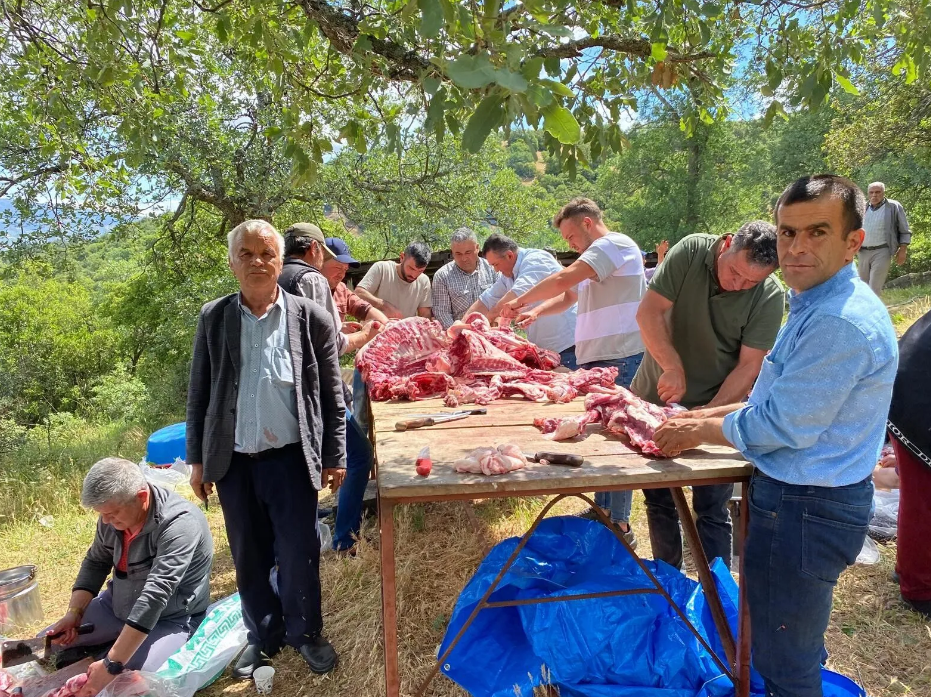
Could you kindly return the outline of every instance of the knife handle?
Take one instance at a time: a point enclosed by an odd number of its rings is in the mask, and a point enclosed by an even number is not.
[[[584,464],[584,459],[581,455],[564,453],[548,452],[536,452],[534,458],[537,462],[544,460],[549,464],[556,465],[564,465],[574,467],[580,467]]]
[[[93,633],[95,630],[95,623],[84,623],[77,628],[77,635],[85,635]]]
[[[405,431],[422,427],[435,425],[434,419],[430,417],[423,417],[425,418],[420,418],[398,421],[395,425],[395,429],[398,431]]]

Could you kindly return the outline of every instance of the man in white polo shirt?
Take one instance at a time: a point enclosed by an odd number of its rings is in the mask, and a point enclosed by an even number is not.
[[[508,303],[503,314],[517,317],[518,325],[533,322],[539,316],[558,311],[558,304],[551,300],[577,287],[578,305],[575,339],[577,364],[583,368],[609,366],[618,367],[617,384],[628,388],[642,360],[644,348],[636,318],[638,307],[646,291],[642,254],[636,243],[626,235],[609,231],[602,219],[602,212],[595,202],[586,198],[575,198],[563,207],[554,218],[553,223],[571,248],[581,254],[576,261],[541,281],[520,297]],[[596,504],[610,513],[611,519],[625,535],[633,547],[636,543],[629,523],[631,492],[598,492],[596,496]],[[523,308],[539,301],[547,301],[529,310]]]

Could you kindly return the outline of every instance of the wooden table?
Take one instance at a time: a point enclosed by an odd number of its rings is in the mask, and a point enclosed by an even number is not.
[[[406,432],[395,431],[394,422],[414,415],[449,411],[438,398],[415,402],[372,402],[372,432],[377,468],[386,686],[388,697],[399,697],[396,591],[393,510],[397,504],[539,495],[581,496],[584,492],[670,487],[673,491],[686,537],[711,606],[717,605],[716,621],[727,651],[739,697],[749,694],[749,625],[741,573],[740,620],[736,645],[727,626],[722,628],[723,613],[682,487],[748,481],[753,468],[732,449],[709,446],[666,460],[650,459],[632,451],[620,440],[597,429],[570,441],[554,442],[547,439],[533,425],[534,417],[582,414],[584,400],[580,398],[568,404],[538,404],[519,399],[499,400],[489,405],[487,414]],[[582,468],[532,464],[528,468],[498,477],[455,473],[452,463],[477,447],[503,444],[514,443],[525,452],[550,451],[574,453],[586,458]],[[419,477],[415,471],[414,460],[423,446],[429,445],[434,468],[429,477]],[[742,489],[740,525],[747,524],[746,485]],[[515,557],[551,505],[546,506],[515,552]],[[438,662],[429,678],[440,668]]]

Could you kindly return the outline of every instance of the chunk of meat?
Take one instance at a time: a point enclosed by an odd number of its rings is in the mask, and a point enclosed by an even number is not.
[[[454,463],[454,468],[457,472],[490,475],[498,475],[524,468],[527,464],[525,457],[518,446],[511,444],[501,444],[497,448],[487,447],[476,448],[465,457],[458,460]]]
[[[88,678],[87,673],[81,673],[68,679],[63,686],[55,690],[49,692],[43,697],[75,697],[87,682]]]

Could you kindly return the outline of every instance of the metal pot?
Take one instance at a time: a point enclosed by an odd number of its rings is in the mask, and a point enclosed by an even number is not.
[[[0,634],[7,634],[40,622],[45,617],[42,610],[37,578],[37,567],[33,565],[26,565],[0,571]]]

